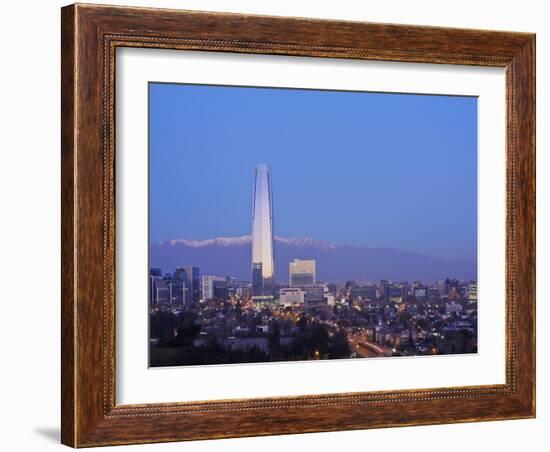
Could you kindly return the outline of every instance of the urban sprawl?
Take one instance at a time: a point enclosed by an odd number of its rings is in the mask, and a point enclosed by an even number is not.
[[[150,366],[167,366],[308,360],[477,353],[477,282],[449,278],[436,282],[382,280],[376,283],[356,281],[321,281],[317,279],[317,264],[315,260],[297,258],[288,263],[288,284],[277,284],[274,273],[271,173],[267,165],[258,165],[255,172],[253,204],[251,281],[241,281],[226,275],[201,275],[197,266],[178,267],[168,274],[157,268],[151,268],[149,278]]]

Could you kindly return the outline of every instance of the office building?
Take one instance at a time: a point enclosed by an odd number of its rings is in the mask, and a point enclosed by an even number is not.
[[[303,287],[309,285],[316,285],[316,260],[309,260],[293,259],[289,264],[289,285],[292,287]]]
[[[478,291],[477,282],[475,281],[471,281],[468,285],[468,301],[473,302],[477,302],[478,300]]]
[[[376,287],[372,286],[356,286],[351,288],[350,293],[351,299],[354,300],[360,299],[364,301],[369,300],[375,300],[377,297],[378,291]]]
[[[202,299],[205,300],[213,299],[215,295],[215,287],[216,283],[220,283],[221,282],[226,283],[226,278],[221,276],[209,275],[202,275]]]
[[[419,284],[415,284],[413,291],[413,297],[419,301],[424,301],[428,299],[429,295],[429,290],[427,286]]]
[[[177,306],[184,306],[187,300],[186,273],[184,268],[178,267],[174,272],[172,276],[171,295],[172,303]]]
[[[189,306],[194,303],[198,303],[200,300],[200,283],[199,268],[190,266],[186,267],[177,267],[172,277],[172,282],[171,286],[172,296],[175,304],[179,306]]]
[[[170,294],[169,289],[165,281],[162,276],[160,269],[154,268],[150,268],[149,286],[150,294],[149,298],[150,306],[156,308],[170,306]]]
[[[185,304],[188,305],[192,303],[198,303],[200,300],[200,276],[198,267],[189,266],[184,268],[186,277],[185,281],[186,293],[186,299]]]
[[[303,305],[305,300],[305,293],[302,289],[298,288],[281,288],[280,291],[280,299],[279,301],[281,305]]]
[[[405,295],[405,291],[404,287],[400,284],[395,283],[390,285],[386,287],[387,293],[387,300],[390,302],[396,303],[400,303],[404,302]]]

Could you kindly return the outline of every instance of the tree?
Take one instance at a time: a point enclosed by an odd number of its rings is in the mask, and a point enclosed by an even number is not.
[[[280,340],[280,326],[278,320],[273,320],[270,325],[267,339],[267,343],[270,354],[272,360],[277,360],[280,354],[281,349]]]
[[[323,355],[328,352],[329,344],[329,336],[326,327],[320,324],[315,324],[312,329],[312,350],[314,355]]]
[[[330,342],[329,346],[328,353],[330,359],[338,359],[347,358],[350,356],[351,352],[346,334],[342,331],[338,331],[330,338]]]
[[[185,324],[177,329],[177,333],[175,337],[170,341],[170,346],[174,347],[183,346],[192,346],[201,329],[200,325],[194,322]]]
[[[166,311],[159,311],[150,314],[150,338],[167,338],[173,336],[173,330],[177,327],[178,323],[178,319],[172,312]]]

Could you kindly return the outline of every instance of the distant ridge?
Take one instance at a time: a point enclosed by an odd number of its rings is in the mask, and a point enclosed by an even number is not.
[[[377,282],[381,279],[437,281],[450,277],[467,280],[477,278],[477,264],[475,260],[446,260],[390,248],[373,248],[342,245],[337,245],[310,237],[298,238],[287,238],[275,236],[274,241],[276,279],[280,284],[288,281],[288,263],[295,258],[317,260],[318,279],[330,281],[345,281],[349,280]],[[213,274],[233,276],[241,280],[250,280],[251,235],[243,235],[234,237],[219,237],[203,240],[177,239],[154,243],[150,248],[150,266],[161,268],[163,272],[172,272],[176,267],[190,265],[199,266],[201,274]]]
[[[159,242],[158,245],[165,245],[168,243],[172,246],[176,246],[180,245],[197,248],[201,247],[210,246],[237,246],[249,244],[251,243],[251,235],[242,235],[244,236],[230,237],[218,237],[210,239],[202,240],[198,240],[178,239],[172,240],[165,242]]]
[[[237,246],[251,244],[252,239],[251,235],[241,235],[243,236],[227,237],[218,237],[210,239],[201,240],[179,239],[175,239],[163,242],[159,242],[155,245],[165,245],[169,243],[172,246],[183,245],[189,247],[222,246]],[[312,237],[298,238],[286,238],[275,236],[273,241],[296,246],[308,246],[334,249],[336,246],[328,242],[311,238]]]

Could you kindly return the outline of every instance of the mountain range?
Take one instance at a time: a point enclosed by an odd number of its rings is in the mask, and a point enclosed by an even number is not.
[[[437,281],[449,277],[464,280],[477,279],[477,265],[475,259],[447,260],[390,248],[378,248],[338,245],[308,237],[304,238],[294,238],[274,237],[275,272],[277,282],[285,284],[288,280],[288,264],[293,259],[316,259],[317,279],[331,282],[353,280],[364,282],[376,282],[382,279],[398,281],[407,280]],[[198,266],[202,275],[206,274],[232,276],[240,280],[251,280],[251,235],[232,237],[220,237],[204,240],[193,240],[179,239],[160,242],[151,244],[149,258],[151,267],[161,268],[163,272],[173,272],[176,267],[191,266]]]

